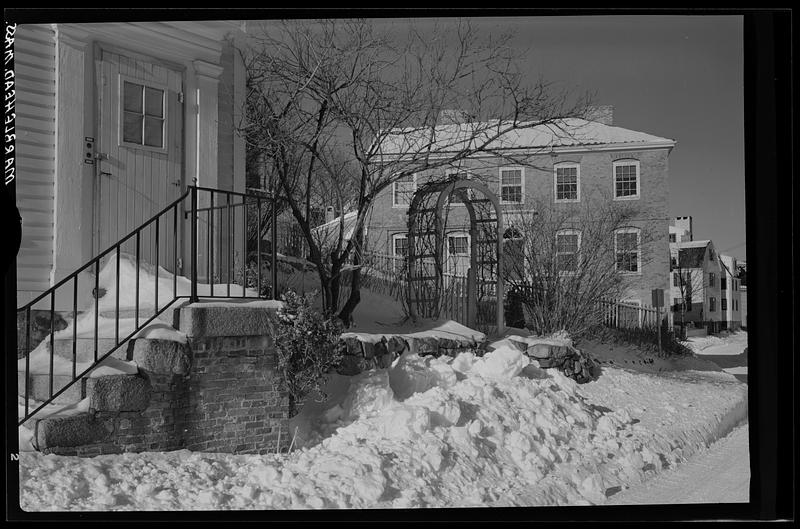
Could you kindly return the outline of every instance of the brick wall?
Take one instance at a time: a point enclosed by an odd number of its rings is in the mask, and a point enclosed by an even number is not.
[[[185,424],[186,448],[193,451],[240,453],[275,453],[279,440],[284,447],[289,445],[288,422],[288,400],[282,397],[277,387],[275,350],[271,336],[247,336],[243,337],[199,337],[191,339],[193,360],[189,382],[189,397],[187,419]]]
[[[235,453],[271,453],[287,450],[291,440],[288,425],[288,398],[279,392],[276,374],[276,356],[270,319],[279,304],[259,301],[246,303],[199,303],[182,307],[177,319],[189,339],[188,346],[166,341],[141,339],[132,342],[131,353],[139,368],[138,375],[100,377],[94,385],[90,397],[90,412],[71,416],[45,418],[34,427],[39,448],[44,453],[85,456],[122,452],[165,451],[185,448],[193,451]]]
[[[638,299],[647,306],[651,303],[650,290],[654,288],[669,289],[669,272],[668,149],[653,149],[649,150],[569,153],[534,155],[529,157],[524,168],[524,200],[522,204],[502,206],[505,212],[517,210],[526,211],[549,208],[559,211],[579,211],[599,202],[610,203],[613,199],[613,162],[620,160],[638,160],[640,165],[640,197],[635,200],[616,202],[637,207],[641,213],[632,225],[649,234],[649,242],[642,247],[642,272],[625,278],[626,299]],[[389,254],[393,252],[391,245],[392,234],[407,232],[407,207],[393,207],[391,186],[377,196],[372,209],[368,229],[368,243],[371,250]],[[554,202],[554,165],[563,162],[580,164],[580,202],[576,204]],[[499,196],[499,170],[508,165],[498,158],[465,159],[460,168],[483,182]],[[465,216],[457,212],[448,218],[447,230],[463,229]],[[446,172],[443,168],[417,175],[417,185],[434,178],[443,178]],[[454,207],[451,211],[464,208]]]

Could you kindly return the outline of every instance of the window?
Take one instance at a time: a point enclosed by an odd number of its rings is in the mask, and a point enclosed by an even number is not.
[[[392,250],[394,258],[393,261],[393,269],[396,273],[400,273],[404,271],[404,265],[408,252],[408,242],[407,235],[403,233],[399,234],[392,235]]]
[[[721,277],[720,280],[720,286],[721,290],[727,290],[727,278],[725,277]]]
[[[554,180],[555,198],[555,202],[576,202],[580,200],[580,169],[578,164],[570,163],[563,163],[555,166]]]
[[[738,279],[732,279],[733,289],[734,291],[738,291],[739,282]]]
[[[500,199],[501,203],[507,203],[520,204],[524,202],[524,177],[522,168],[502,168],[500,171]]]
[[[450,255],[465,256],[469,256],[469,240],[467,235],[448,235],[448,252]]]
[[[671,243],[675,243],[676,241],[676,234],[672,233],[670,233],[669,236],[669,242]]]
[[[639,190],[640,163],[635,160],[629,160],[627,161],[619,161],[613,163],[614,182],[614,199],[638,199],[640,195]]]
[[[410,204],[417,187],[416,182],[416,175],[409,175],[399,179],[393,183],[393,207],[408,207]]]
[[[727,299],[725,298],[721,298],[720,302],[721,304],[721,310],[723,311],[727,310]]]
[[[556,262],[557,270],[561,273],[573,273],[578,270],[580,246],[580,232],[576,230],[561,230],[556,235]]]
[[[716,298],[714,297],[709,297],[709,312],[715,312],[716,310]]]
[[[165,90],[122,79],[122,104],[121,129],[122,143],[152,147],[160,149],[164,149],[165,99]]]
[[[677,287],[680,286],[679,274],[678,272],[674,272],[673,275],[673,286]]]
[[[738,300],[734,299],[733,302],[733,310],[738,312],[739,308]]]
[[[716,276],[715,273],[711,272],[710,272],[708,276],[708,283],[710,287],[714,287],[715,285]]]
[[[615,246],[616,268],[617,272],[630,273],[640,273],[640,238],[639,230],[635,228],[627,228],[615,231]]]
[[[393,255],[397,257],[406,257],[408,254],[408,240],[406,234],[396,234],[392,236],[393,248]]]
[[[709,248],[709,260],[714,262],[715,256],[713,249]]]

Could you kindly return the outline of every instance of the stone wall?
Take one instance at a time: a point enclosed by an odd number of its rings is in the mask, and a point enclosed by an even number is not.
[[[199,303],[182,307],[177,317],[181,330],[188,335],[188,344],[165,340],[139,339],[130,342],[129,355],[139,366],[137,375],[115,375],[98,378],[89,393],[89,411],[66,416],[55,416],[28,423],[34,429],[37,446],[44,453],[85,456],[112,453],[186,449],[203,452],[248,453],[272,453],[287,449],[291,441],[288,425],[288,399],[279,392],[276,374],[276,355],[270,318],[278,306],[274,301],[244,303]]]

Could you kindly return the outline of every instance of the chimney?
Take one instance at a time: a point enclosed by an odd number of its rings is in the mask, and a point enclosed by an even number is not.
[[[463,110],[455,109],[445,109],[440,111],[437,120],[437,125],[446,125],[467,123],[471,121],[469,114]]]
[[[611,126],[613,123],[613,105],[601,105],[599,106],[593,106],[588,108],[586,112],[586,118],[588,121],[592,121]]]
[[[327,223],[333,221],[335,217],[335,210],[333,206],[327,206],[325,212],[325,222]]]
[[[692,224],[692,216],[684,216],[682,217],[676,217],[674,220],[674,226],[679,229],[683,231],[684,235],[681,236],[680,241],[693,241]]]

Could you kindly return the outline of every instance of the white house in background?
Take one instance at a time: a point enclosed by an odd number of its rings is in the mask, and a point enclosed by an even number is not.
[[[245,192],[245,146],[234,132],[236,114],[244,98],[244,66],[233,45],[244,36],[245,23],[233,21],[194,21],[190,22],[152,22],[18,25],[15,43],[16,95],[17,201],[23,220],[23,241],[17,261],[19,307],[71,273],[180,196],[189,184]]]
[[[732,256],[720,255],[719,259],[721,267],[721,289],[722,303],[721,308],[723,312],[725,327],[730,330],[738,330],[742,325],[742,314],[740,281],[737,277],[737,267],[738,263],[736,258]]]
[[[739,276],[740,302],[741,326],[746,329],[748,324],[747,321],[747,283],[746,279],[747,263],[744,261],[738,261],[739,269],[736,274]]]
[[[685,304],[686,309],[683,315],[683,321],[691,323],[696,327],[704,327],[712,333],[717,332],[722,326],[721,322],[726,320],[722,310],[721,269],[720,261],[711,240],[701,240],[671,243],[670,290],[675,324],[681,321],[681,306]]]

